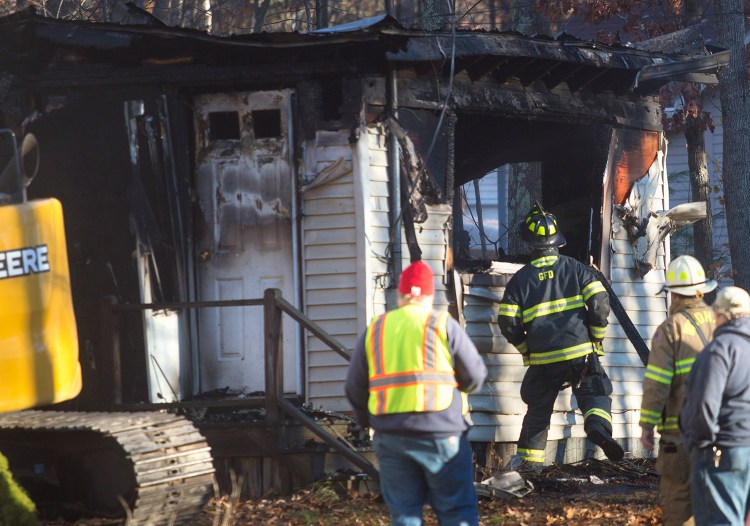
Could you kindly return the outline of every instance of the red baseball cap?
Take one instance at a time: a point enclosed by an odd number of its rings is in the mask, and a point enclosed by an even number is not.
[[[398,289],[401,294],[408,295],[415,297],[434,294],[434,274],[431,268],[426,264],[420,260],[411,264],[403,270],[400,279]]]

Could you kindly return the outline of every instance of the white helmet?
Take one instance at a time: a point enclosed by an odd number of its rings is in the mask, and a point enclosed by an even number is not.
[[[700,296],[713,290],[718,286],[716,280],[707,280],[704,269],[697,259],[688,255],[684,255],[676,258],[669,264],[666,274],[666,282],[662,290],[667,290],[685,296]]]
[[[728,319],[734,319],[740,317],[750,316],[750,295],[742,288],[734,286],[730,286],[720,290],[713,305],[713,309],[718,313],[722,314]]]

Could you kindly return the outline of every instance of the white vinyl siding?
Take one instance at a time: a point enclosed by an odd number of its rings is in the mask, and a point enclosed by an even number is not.
[[[435,275],[435,290],[434,309],[439,310],[447,310],[450,302],[447,290],[448,277],[446,275],[446,265],[450,243],[448,222],[452,220],[451,205],[427,205],[428,218],[425,222],[415,225],[417,241],[422,252],[421,259],[431,267]],[[410,264],[408,248],[404,243],[402,249],[403,260],[402,269]],[[402,239],[406,238],[402,228]]]
[[[348,141],[350,131],[318,132],[314,144],[308,143],[306,154],[309,169],[319,176],[337,162],[342,163],[338,176],[302,191],[302,263],[304,286],[304,311],[311,319],[348,349],[353,349],[356,341],[358,324],[357,315],[358,296],[357,279],[357,224],[355,200],[355,186],[352,165],[352,148]],[[343,383],[346,377],[347,361],[306,331],[305,337],[306,359],[306,399],[312,406],[335,410],[349,410],[343,393]]]
[[[365,141],[366,147],[366,166],[369,172],[361,174],[368,186],[364,202],[364,229],[362,233],[365,243],[364,252],[359,256],[367,260],[368,271],[364,278],[368,283],[368,295],[361,300],[366,304],[366,318],[360,321],[362,330],[366,329],[366,324],[375,316],[385,312],[386,300],[385,289],[389,282],[387,262],[389,254],[388,249],[390,236],[389,221],[389,201],[387,136],[385,128],[377,124],[366,127]]]
[[[664,249],[664,242],[658,249],[655,268],[641,278],[635,268],[625,228],[621,226],[619,218],[615,215],[612,219],[615,226],[610,242],[609,277],[612,288],[640,336],[650,349],[652,336],[667,314],[667,298],[665,292],[660,292],[664,283],[668,253]],[[642,384],[645,367],[613,312],[609,315],[609,323],[604,344],[605,354],[602,362],[613,383],[612,403],[613,435],[616,439],[626,439],[626,451],[639,458],[643,453],[639,441],[641,431],[638,425],[643,388]],[[653,195],[652,211],[668,210],[670,206],[664,160],[658,183]]]
[[[469,396],[473,425],[469,432],[470,440],[478,442],[516,442],[520,434],[521,424],[526,408],[520,397],[520,386],[526,370],[520,354],[502,335],[497,324],[497,312],[505,289],[504,285],[521,266],[517,264],[494,262],[487,274],[461,274],[463,300],[462,304],[466,330],[482,356],[488,368],[488,376],[481,391]]]
[[[466,329],[485,359],[489,372],[487,381],[481,392],[470,396],[473,425],[469,435],[471,441],[486,442],[517,442],[527,405],[520,398],[520,388],[526,369],[518,352],[500,333],[496,320],[497,310],[504,291],[503,285],[520,266],[506,263],[494,263],[490,276],[462,275],[464,315],[466,319]],[[605,355],[602,361],[613,385],[612,412],[614,435],[616,439],[626,439],[626,444],[635,444],[641,433],[637,424],[642,394],[643,364],[613,314],[611,314],[604,344]],[[621,269],[613,269],[615,280],[613,286],[639,333],[648,344],[657,326],[666,316],[665,296],[653,297],[653,290],[659,291],[663,282],[663,256],[658,270],[651,271],[654,276],[643,283],[621,281]],[[558,394],[547,440],[552,441],[568,438],[584,438],[583,419],[570,388]],[[577,451],[567,451],[566,458],[571,461],[584,453],[581,444],[570,443]],[[639,450],[630,452],[635,456],[642,455]],[[495,284],[486,284],[487,279],[493,279]],[[554,461],[548,453],[546,461]]]

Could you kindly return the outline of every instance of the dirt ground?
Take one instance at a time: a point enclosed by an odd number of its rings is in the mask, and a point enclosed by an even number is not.
[[[656,503],[658,480],[652,460],[625,460],[617,463],[595,460],[587,460],[580,463],[558,466],[547,466],[541,473],[523,476],[533,485],[533,490],[521,498],[480,498],[480,526],[512,525],[525,526],[548,525],[661,525],[661,515]],[[388,510],[380,498],[372,494],[361,494],[349,482],[321,481],[291,496],[242,501],[224,497],[212,500],[191,526],[387,526],[389,522]],[[92,526],[119,525],[118,521],[89,519],[71,523],[59,521],[46,522],[44,526]],[[437,526],[437,521],[429,509],[425,513],[425,526]],[[360,490],[368,486],[360,484]]]

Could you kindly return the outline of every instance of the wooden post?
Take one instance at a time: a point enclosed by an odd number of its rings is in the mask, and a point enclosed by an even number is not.
[[[283,346],[282,313],[277,303],[277,298],[281,298],[281,291],[275,288],[265,290],[264,297],[265,370],[266,418],[269,425],[275,432],[282,419],[283,414],[278,401],[283,395]]]
[[[122,385],[121,360],[119,338],[119,327],[118,318],[116,312],[118,301],[115,296],[105,296],[102,300],[102,306],[101,339],[103,351],[101,355],[102,362],[101,371],[110,371],[111,390],[107,390],[100,394],[106,397],[106,401],[111,407],[122,403]],[[107,381],[102,377],[102,383]]]

